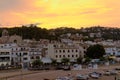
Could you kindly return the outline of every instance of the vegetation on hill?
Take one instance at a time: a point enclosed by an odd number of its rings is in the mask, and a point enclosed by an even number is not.
[[[6,28],[0,28],[0,37],[3,29],[7,29],[9,33],[9,35],[15,35],[13,34],[19,35],[23,37],[23,39],[33,39],[33,38],[37,40],[42,39],[57,40],[59,39],[60,35],[67,34],[67,33],[76,34],[76,33],[80,34],[84,36],[88,36],[88,38],[83,39],[85,40],[92,40],[96,39],[96,37],[92,38],[90,37],[90,33],[96,33],[94,34],[99,33],[101,34],[101,38],[107,40],[107,39],[120,40],[120,35],[119,37],[120,33],[120,28],[112,28],[97,26],[93,27],[85,28],[78,29],[72,28],[63,27],[54,29],[48,29],[50,30],[43,28],[41,28],[31,24],[29,27],[25,26],[20,27]]]

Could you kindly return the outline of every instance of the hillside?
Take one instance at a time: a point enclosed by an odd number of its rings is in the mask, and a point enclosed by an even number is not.
[[[92,40],[97,38],[101,38],[106,40],[107,39],[120,40],[120,35],[119,37],[120,33],[120,28],[112,28],[97,26],[93,27],[85,28],[78,29],[72,28],[63,27],[54,29],[49,29],[49,30],[44,28],[40,28],[36,26],[31,25],[28,27],[24,26],[20,27],[8,28],[0,28],[0,37],[3,29],[7,29],[9,33],[9,35],[13,35],[15,34],[19,35],[23,37],[23,39],[33,39],[33,38],[37,40],[42,39],[57,40],[58,40],[58,39],[61,35],[69,33],[74,34],[79,34],[85,36],[87,36],[86,40]]]

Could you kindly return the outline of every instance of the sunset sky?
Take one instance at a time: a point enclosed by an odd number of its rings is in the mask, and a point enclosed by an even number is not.
[[[41,23],[40,27],[49,28],[53,28],[66,26],[71,27],[77,28],[84,27],[99,25],[104,26],[112,26],[119,27],[120,25],[119,23],[120,19],[120,10],[119,6],[120,4],[120,0],[0,0],[0,25],[1,27],[6,26],[19,26],[23,24],[37,23]]]

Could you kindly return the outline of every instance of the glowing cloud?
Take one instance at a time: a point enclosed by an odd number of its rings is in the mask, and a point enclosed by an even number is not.
[[[52,28],[64,26],[70,26],[77,28],[91,26],[97,25],[110,26],[120,26],[119,23],[120,18],[117,16],[120,16],[119,3],[120,2],[119,0],[113,1],[112,0],[108,2],[109,1],[99,0],[0,0],[0,24],[12,26],[16,26],[20,24],[38,23],[38,22],[42,23],[39,27]]]

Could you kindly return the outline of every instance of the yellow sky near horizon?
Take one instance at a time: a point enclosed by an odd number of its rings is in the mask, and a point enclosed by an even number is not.
[[[1,26],[17,26],[34,23],[41,23],[40,27],[45,28],[54,28],[67,26],[70,27],[78,28],[83,27],[87,27],[99,25],[104,26],[112,26],[118,27],[120,26],[119,23],[120,17],[119,19],[120,13],[119,5],[120,1],[118,0],[115,1],[111,0],[112,1],[108,0],[104,1],[105,0],[0,0],[0,22]]]

